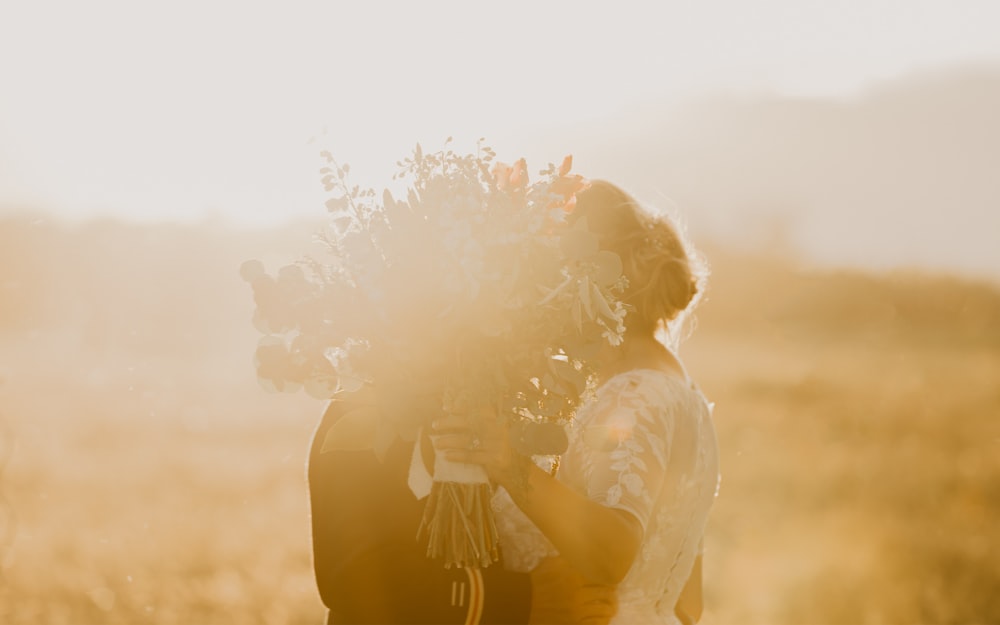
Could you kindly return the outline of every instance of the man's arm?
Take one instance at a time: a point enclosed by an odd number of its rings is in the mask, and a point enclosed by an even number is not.
[[[410,492],[407,481],[412,445],[397,440],[380,463],[372,451],[320,451],[327,432],[346,407],[332,402],[314,435],[308,468],[313,537],[313,563],[321,600],[331,609],[331,623],[465,623],[470,611],[481,610],[481,623],[526,623],[530,606],[530,580],[528,575],[505,571],[499,564],[483,569],[476,578],[463,569],[445,569],[441,562],[427,558],[425,545],[415,540],[424,504]]]

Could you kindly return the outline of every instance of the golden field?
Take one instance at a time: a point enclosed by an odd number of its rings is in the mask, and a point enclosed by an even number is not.
[[[0,480],[0,624],[320,623],[323,613],[312,579],[304,466],[307,446],[322,404],[303,395],[271,395],[258,388],[251,360],[257,336],[250,323],[253,306],[250,289],[237,275],[240,261],[256,256],[272,267],[308,239],[309,224],[270,233],[233,230],[217,224],[142,226],[106,221],[71,225],[26,218],[0,220]],[[875,274],[810,269],[792,260],[708,249],[713,281],[682,356],[714,406],[722,453],[723,483],[706,537],[706,614],[707,624],[1000,623],[1000,289],[987,283],[917,273]]]

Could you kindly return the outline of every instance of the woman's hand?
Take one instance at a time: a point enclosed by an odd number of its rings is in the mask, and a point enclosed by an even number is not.
[[[594,584],[586,579],[562,557],[550,557],[542,560],[538,567],[531,571],[532,595],[531,613],[528,623],[551,624],[568,623],[594,625],[607,625],[616,613],[618,607],[617,590],[614,585]]]

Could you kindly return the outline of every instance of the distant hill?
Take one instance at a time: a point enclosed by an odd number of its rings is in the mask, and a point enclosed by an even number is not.
[[[626,109],[616,116],[541,128],[528,126],[497,139],[495,146],[508,159],[522,153],[538,166],[572,152],[579,173],[617,182],[647,202],[679,213],[699,240],[713,240],[735,248],[779,250],[822,265],[880,269],[915,267],[984,277],[1000,283],[1000,99],[1000,66],[957,66],[878,83],[856,97],[842,100],[795,98],[757,93],[714,97],[679,105],[653,101]],[[12,213],[16,206],[0,206],[0,215]],[[586,97],[587,85],[568,97]]]
[[[816,100],[759,95],[714,98],[674,109],[652,103],[612,119],[553,129],[535,139],[539,153],[572,150],[582,173],[619,182],[641,198],[664,207],[676,206],[697,235],[739,245],[782,245],[799,251],[805,258],[826,264],[891,268],[912,266],[957,271],[1000,281],[1000,67],[970,67],[920,74],[880,85],[849,101]]]
[[[972,346],[1000,351],[1000,287],[989,281],[978,281],[951,275],[913,270],[874,272],[846,269],[823,269],[798,265],[784,258],[750,253],[736,253],[720,248],[710,248],[705,251],[713,266],[705,300],[697,312],[698,332],[735,337],[784,338],[814,343],[833,342],[872,344],[905,344],[909,346]]]

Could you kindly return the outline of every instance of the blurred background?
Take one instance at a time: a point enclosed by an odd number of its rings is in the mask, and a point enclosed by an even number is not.
[[[255,382],[251,291],[237,273],[241,261],[259,257],[272,269],[304,252],[324,217],[318,151],[328,147],[361,186],[388,187],[396,163],[418,143],[433,151],[449,136],[470,151],[481,136],[508,162],[524,155],[534,170],[572,153],[578,173],[617,182],[653,207],[679,218],[712,267],[711,285],[681,355],[715,406],[724,480],[707,535],[705,624],[1000,623],[1000,106],[1000,4],[988,1],[832,2],[760,0],[753,2],[570,3],[372,2],[186,4],[4,2],[0,7],[0,623],[317,623],[323,614],[312,578],[304,462],[321,404],[303,395],[268,395]]]

